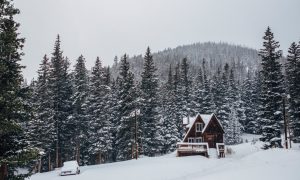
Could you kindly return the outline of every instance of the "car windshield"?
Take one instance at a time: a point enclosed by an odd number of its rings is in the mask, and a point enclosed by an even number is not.
[[[77,165],[77,161],[68,161],[63,163],[65,164],[62,166],[67,167],[76,167]]]

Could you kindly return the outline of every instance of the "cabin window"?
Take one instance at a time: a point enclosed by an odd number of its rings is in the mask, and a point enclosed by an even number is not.
[[[203,123],[196,123],[196,132],[202,132],[203,128]]]
[[[195,142],[198,143],[204,142],[203,141],[202,137],[197,137],[196,139],[195,137]]]
[[[194,143],[194,138],[188,138],[188,143]]]

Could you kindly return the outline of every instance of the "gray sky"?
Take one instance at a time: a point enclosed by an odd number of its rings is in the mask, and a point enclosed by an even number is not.
[[[21,14],[16,18],[21,24],[20,30],[21,36],[27,38],[24,50],[25,54],[22,63],[28,67],[24,70],[24,76],[29,80],[36,76],[36,72],[44,54],[50,55],[53,49],[55,39],[57,34],[61,34],[62,47],[65,56],[69,57],[73,66],[77,57],[82,53],[86,60],[88,70],[93,66],[96,56],[100,57],[105,65],[111,65],[115,55],[121,55],[127,52],[130,56],[143,53],[148,45],[155,52],[170,47],[198,42],[213,41],[218,42],[220,41],[243,45],[257,49],[261,48],[263,34],[267,26],[270,25],[276,37],[285,53],[291,42],[300,40],[300,0],[294,0],[170,0],[14,0],[15,6],[21,10]]]

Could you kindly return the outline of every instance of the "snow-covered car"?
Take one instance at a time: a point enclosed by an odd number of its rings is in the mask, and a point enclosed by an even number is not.
[[[61,176],[68,175],[73,175],[80,174],[80,171],[79,166],[77,162],[78,161],[67,161],[63,163],[63,168],[62,166],[60,174]]]

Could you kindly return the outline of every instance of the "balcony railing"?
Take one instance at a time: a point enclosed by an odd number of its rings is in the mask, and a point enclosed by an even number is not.
[[[181,142],[183,143],[177,143],[177,152],[182,152],[199,153],[205,153],[209,154],[209,147],[207,142],[199,143],[187,143]]]
[[[223,143],[216,143],[216,148],[217,146],[216,150],[217,148],[217,153],[219,157],[225,157],[225,144]]]

